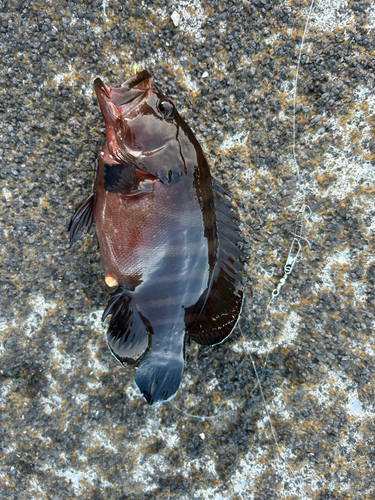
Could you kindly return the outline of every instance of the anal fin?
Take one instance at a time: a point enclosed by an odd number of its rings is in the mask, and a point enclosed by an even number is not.
[[[108,345],[112,353],[122,364],[130,366],[137,364],[149,349],[151,342],[152,328],[149,322],[141,313],[138,309],[135,299],[129,295],[125,289],[120,287],[112,296],[102,316],[102,322],[108,315],[112,315],[107,333],[107,339]]]
[[[70,247],[78,240],[83,236],[83,234],[89,231],[92,225],[94,218],[94,213],[95,193],[91,193],[89,197],[80,204],[78,206],[70,222],[68,230],[70,235]]]

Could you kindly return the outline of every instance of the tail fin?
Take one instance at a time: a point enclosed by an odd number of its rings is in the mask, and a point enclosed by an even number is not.
[[[150,406],[169,400],[176,394],[180,384],[184,367],[184,361],[183,352],[178,356],[163,352],[153,352],[151,351],[143,358],[135,373],[135,382],[145,399]]]

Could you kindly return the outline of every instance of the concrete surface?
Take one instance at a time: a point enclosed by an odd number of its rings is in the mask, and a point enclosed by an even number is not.
[[[375,299],[374,214],[375,104],[374,89],[375,49],[375,6],[369,2],[340,0],[315,2],[302,54],[296,102],[296,154],[301,177],[293,160],[293,96],[297,59],[309,8],[307,1],[111,1],[65,2],[9,0],[0,4],[0,112],[1,276],[0,315],[0,498],[21,500],[58,499],[303,499],[375,499],[374,457],[375,368],[374,303]],[[173,403],[150,410],[133,387],[133,371],[122,368],[108,352],[100,317],[108,298],[94,231],[70,250],[66,229],[75,207],[91,190],[95,157],[104,140],[104,127],[91,85],[98,75],[110,86],[116,86],[131,74],[133,64],[148,69],[164,92],[172,98],[201,141],[215,175],[228,187],[239,210],[246,254],[246,301],[239,328],[225,344],[208,349],[189,343],[183,384]],[[291,231],[303,201],[303,194],[312,214],[306,221],[300,257],[277,298],[267,307],[273,290],[279,283],[292,239]],[[266,404],[262,401],[251,359],[257,365]],[[278,448],[268,424],[269,411]]]

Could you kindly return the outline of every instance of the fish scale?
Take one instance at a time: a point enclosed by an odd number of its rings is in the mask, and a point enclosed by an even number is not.
[[[236,325],[242,307],[243,289],[241,282],[242,254],[236,244],[240,239],[225,191],[211,176],[208,165],[201,148],[194,135],[167,97],[160,92],[146,70],[127,80],[120,88],[110,89],[99,79],[95,79],[94,85],[105,122],[107,140],[99,156],[93,194],[77,208],[70,225],[71,244],[75,242],[95,222],[107,283],[119,284],[103,314],[103,319],[111,315],[107,336],[108,345],[112,353],[123,365],[136,366],[135,383],[149,405],[160,403],[173,397],[177,392],[184,369],[184,350],[186,333],[199,344],[214,345],[226,339]]]

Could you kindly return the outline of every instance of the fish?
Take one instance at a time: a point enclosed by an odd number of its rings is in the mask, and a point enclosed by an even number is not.
[[[242,281],[243,255],[238,245],[242,240],[227,192],[211,175],[207,160],[193,132],[180,115],[172,101],[159,90],[148,71],[143,70],[125,81],[120,87],[108,88],[99,77],[94,80],[94,87],[105,124],[106,140],[96,162],[93,192],[78,206],[69,224],[70,245],[74,244],[95,224],[107,284],[115,289],[103,313],[102,321],[111,316],[107,333],[107,343],[112,354],[123,365],[135,368],[134,382],[148,404],[152,406],[172,399],[178,391],[184,370],[186,335],[201,345],[214,345],[222,343],[234,329],[240,316],[244,294]]]

